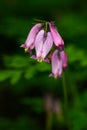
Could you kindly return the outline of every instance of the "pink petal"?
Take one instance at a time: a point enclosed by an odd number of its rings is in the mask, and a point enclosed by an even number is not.
[[[36,38],[35,43],[36,57],[38,57],[36,58],[41,57],[43,44],[44,36],[44,30],[42,30],[37,34]]]
[[[39,24],[37,24],[34,26],[33,27],[30,31],[27,38],[25,42],[26,48],[29,48],[31,45],[31,49],[35,48],[34,47],[34,44],[36,36],[41,26],[40,22]]]
[[[26,48],[26,46],[27,45],[23,44],[19,47]]]
[[[63,68],[66,68],[67,66],[67,56],[65,52],[63,51],[60,52],[60,58],[61,56]]]
[[[54,75],[55,76],[56,75],[61,76],[62,72],[62,61],[58,55],[58,50],[56,50],[53,52],[52,59],[52,72]]]
[[[57,51],[56,49],[52,55],[52,73],[55,74],[57,73],[58,67],[58,55],[57,57],[58,53],[58,49]]]
[[[53,43],[53,40],[50,32],[48,32],[47,35],[46,39],[43,46],[42,55],[43,59],[46,57],[52,47]]]
[[[36,59],[36,57],[37,56],[33,55],[29,58]]]
[[[50,63],[50,62],[49,58],[45,58],[44,60],[45,62]]]
[[[51,74],[49,74],[49,77],[53,77],[54,76],[51,72]]]
[[[64,42],[57,30],[52,23],[49,23],[50,30],[53,38],[54,44],[59,47],[60,46],[64,46]]]

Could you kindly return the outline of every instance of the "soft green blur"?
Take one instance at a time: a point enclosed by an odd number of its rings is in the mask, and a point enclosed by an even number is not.
[[[87,130],[87,35],[86,37],[87,31],[87,5],[86,0],[1,0],[0,3],[0,82],[1,80],[0,87],[0,130]],[[57,28],[59,32],[64,40],[65,44],[65,50],[68,56],[68,67],[65,71],[63,77],[56,80],[48,77],[51,72],[51,66],[48,64],[43,62],[38,64],[35,60],[30,59],[29,54],[24,52],[24,50],[19,46],[24,43],[29,31],[34,24],[35,23],[34,19],[39,19],[43,20],[54,21]]]

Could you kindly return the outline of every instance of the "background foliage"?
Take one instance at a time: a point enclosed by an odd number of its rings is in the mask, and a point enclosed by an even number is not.
[[[0,121],[0,130],[34,130],[34,129],[38,130],[42,130],[46,129],[47,121],[47,117],[50,121],[51,129],[68,130],[66,122],[60,117],[64,117],[65,113],[64,108],[64,99],[62,82],[62,78],[55,80],[53,78],[49,78],[48,75],[50,74],[51,68],[49,64],[43,63],[39,64],[35,61],[29,58],[29,54],[25,53],[23,49],[20,48],[20,46],[25,40],[30,29],[33,25],[33,19],[36,18],[44,20],[55,21],[55,25],[56,25],[65,42],[65,49],[68,55],[68,67],[65,73],[65,77],[67,89],[68,97],[68,111],[70,127],[71,130],[87,130],[87,58],[87,42],[87,13],[86,0],[43,0],[25,0],[27,1],[21,0],[2,0],[0,3],[0,63]],[[44,98],[46,94],[53,96],[54,101],[59,99],[62,107],[60,111],[56,114],[51,115],[53,119],[51,121],[45,109],[44,102]]]

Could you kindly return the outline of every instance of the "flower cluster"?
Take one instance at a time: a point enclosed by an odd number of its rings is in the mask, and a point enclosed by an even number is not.
[[[20,45],[25,49],[25,51],[30,53],[31,55],[34,48],[35,50],[35,55],[32,55],[31,58],[35,59],[39,62],[46,61],[44,62],[48,62],[52,64],[52,73],[49,75],[52,76],[55,78],[60,77],[62,74],[63,69],[67,67],[67,56],[64,50],[64,42],[57,30],[53,23],[51,22],[43,22],[39,23],[33,26],[29,33],[27,38],[24,44]]]

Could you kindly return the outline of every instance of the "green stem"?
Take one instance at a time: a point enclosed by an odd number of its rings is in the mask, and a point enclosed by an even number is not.
[[[69,84],[70,86],[73,99],[75,110],[76,108],[79,109],[80,105],[78,101],[77,103],[78,95],[77,87],[76,87],[74,82],[73,79],[72,80],[70,76],[69,79]],[[70,83],[72,83],[73,81],[73,84]]]
[[[34,21],[43,23],[47,21],[39,19],[34,19]]]
[[[65,78],[64,72],[63,74],[62,81],[64,94],[64,101],[65,113],[65,120],[69,129],[70,130],[69,115],[68,114],[68,103],[67,90]]]
[[[48,22],[46,22],[46,32],[48,27]]]
[[[62,83],[63,81],[63,85],[64,97],[64,101],[65,107],[67,110],[68,104],[67,91],[66,87],[65,76],[63,72]]]
[[[52,130],[52,111],[48,110],[50,111],[47,111],[46,124],[46,130]]]
[[[48,22],[45,22],[45,30],[44,28],[45,32],[45,37],[47,34],[48,26]]]

